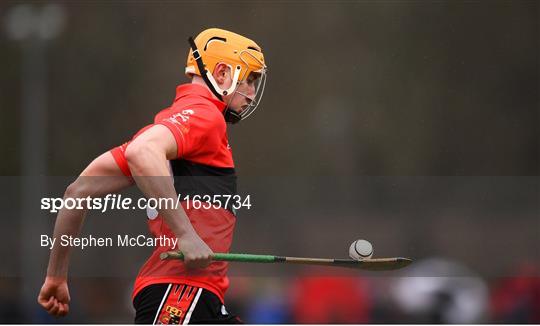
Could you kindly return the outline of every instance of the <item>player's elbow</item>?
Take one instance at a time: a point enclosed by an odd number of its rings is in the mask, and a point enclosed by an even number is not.
[[[149,150],[148,146],[145,143],[137,142],[136,141],[132,143],[126,148],[125,155],[126,160],[130,166],[136,166],[140,164],[144,157],[148,152]]]
[[[64,198],[83,198],[92,195],[90,190],[90,186],[89,188],[86,181],[85,183],[80,177],[78,179],[69,185],[66,189],[64,194]]]
[[[155,149],[153,147],[151,143],[145,142],[143,141],[139,142],[135,141],[127,147],[125,153],[125,157],[131,171],[135,174],[142,173],[149,161],[151,161],[153,157],[159,156]]]

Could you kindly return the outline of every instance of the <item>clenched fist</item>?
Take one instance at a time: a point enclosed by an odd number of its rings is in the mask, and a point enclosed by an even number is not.
[[[194,268],[205,268],[211,263],[213,252],[203,240],[194,232],[179,239],[179,250],[183,253],[184,257],[184,262],[186,266],[191,269]]]
[[[61,317],[67,315],[69,311],[69,307],[70,297],[66,278],[52,277],[46,277],[45,281],[41,289],[37,299],[38,303],[50,314],[57,317]]]

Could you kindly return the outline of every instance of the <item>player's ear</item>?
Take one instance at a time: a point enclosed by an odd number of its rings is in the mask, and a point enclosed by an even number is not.
[[[230,79],[231,79],[231,73],[230,68],[227,64],[223,63],[218,63],[215,68],[213,73],[214,77],[214,78],[219,85],[221,85],[225,83]]]

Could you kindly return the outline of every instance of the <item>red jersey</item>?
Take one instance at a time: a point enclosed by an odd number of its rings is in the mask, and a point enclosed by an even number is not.
[[[236,178],[231,150],[228,141],[226,123],[223,114],[226,104],[214,98],[206,87],[195,84],[186,84],[178,87],[173,104],[155,115],[154,125],[159,124],[166,126],[173,134],[177,144],[177,159],[170,161],[173,174],[175,178],[175,187],[178,194],[187,195],[202,194],[217,195],[236,195]],[[156,247],[151,255],[139,272],[134,285],[133,297],[147,285],[162,283],[181,283],[206,289],[214,293],[223,301],[224,294],[230,284],[226,275],[228,264],[224,262],[214,262],[204,270],[196,275],[187,272],[182,261],[176,260],[160,260],[159,254],[172,249],[168,247]],[[228,252],[231,244],[236,218],[230,209],[188,209],[183,201],[184,209],[198,235],[215,252]],[[154,218],[149,217],[148,224],[151,234],[156,237],[165,236],[171,238],[175,236],[159,215]],[[124,153],[130,142],[111,150],[115,161],[126,176],[131,175]],[[138,132],[134,138],[151,126],[149,125]]]

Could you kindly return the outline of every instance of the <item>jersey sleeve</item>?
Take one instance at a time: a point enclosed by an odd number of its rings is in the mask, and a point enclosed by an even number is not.
[[[116,163],[122,172],[125,176],[131,176],[131,172],[129,168],[128,163],[125,157],[125,151],[129,143],[128,141],[120,146],[118,146],[110,150],[111,153]]]
[[[220,117],[210,110],[203,108],[194,108],[192,109],[175,110],[166,115],[160,115],[154,123],[166,126],[172,133],[176,141],[177,147],[177,158],[191,160],[195,160],[199,157],[217,149],[219,136],[221,129],[218,118]]]

